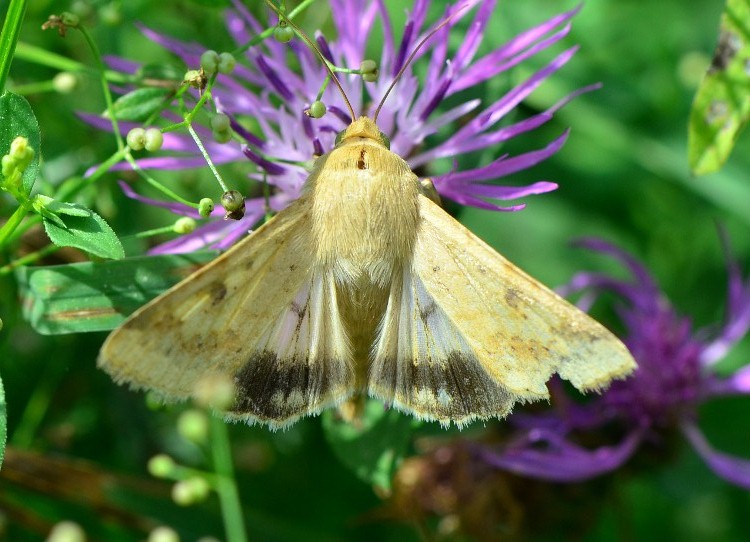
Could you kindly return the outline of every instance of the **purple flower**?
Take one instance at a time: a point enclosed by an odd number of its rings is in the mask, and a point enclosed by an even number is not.
[[[525,186],[503,186],[492,182],[534,165],[558,151],[567,137],[567,130],[543,148],[512,156],[505,154],[480,167],[458,170],[455,159],[463,154],[494,147],[547,123],[559,107],[591,86],[580,90],[547,110],[522,120],[504,122],[510,112],[572,57],[577,48],[572,46],[555,57],[551,62],[500,97],[483,104],[477,99],[465,100],[450,108],[437,109],[445,100],[501,74],[561,41],[569,33],[571,19],[580,8],[558,15],[526,31],[479,59],[476,54],[496,1],[467,0],[459,4],[464,8],[417,52],[414,65],[408,66],[383,106],[377,120],[382,131],[391,139],[391,149],[408,161],[411,167],[423,170],[437,159],[452,159],[454,169],[429,176],[440,194],[459,203],[489,209],[512,211],[523,209],[523,204],[503,206],[496,200],[510,200],[554,190],[558,185],[544,180]],[[220,144],[210,141],[210,131],[198,129],[214,162],[219,164],[251,160],[258,170],[249,177],[270,183],[273,195],[271,207],[278,211],[298,196],[313,158],[333,148],[336,135],[352,120],[335,85],[329,85],[322,98],[329,111],[322,119],[311,119],[303,113],[315,98],[326,73],[313,52],[300,40],[284,44],[268,39],[248,49],[231,76],[221,74],[211,92],[216,110],[229,116],[233,130],[243,143]],[[378,81],[364,84],[361,76],[338,75],[342,85],[357,114],[370,114],[421,39],[440,22],[426,23],[430,0],[415,0],[400,39],[395,38],[391,18],[380,0],[331,0],[331,16],[339,38],[330,42],[318,33],[315,38],[322,53],[337,66],[358,67],[366,57],[366,43],[376,40],[382,47]],[[264,216],[264,198],[249,199],[246,218],[238,222],[213,222],[161,248],[159,252],[178,252],[204,245],[226,248]],[[205,163],[188,134],[167,133],[163,149],[181,154],[139,159],[143,169],[176,169],[202,167]],[[226,15],[227,29],[239,47],[266,29],[237,0]],[[196,67],[204,47],[192,43],[183,43],[143,27],[144,35],[180,56],[188,66]],[[452,56],[446,49],[451,28],[474,12],[458,49]],[[444,140],[434,145],[426,139],[460,119],[462,123]],[[112,58],[111,65],[128,72],[138,68],[132,63]],[[412,68],[418,63],[428,63],[421,85]],[[170,204],[172,211],[190,213],[187,207]],[[291,66],[288,60],[290,47],[299,66]],[[446,17],[456,12],[458,3],[445,8]],[[107,121],[90,119],[93,123],[107,129]],[[254,133],[246,128],[250,118],[255,126]],[[375,27],[382,27],[382,35],[375,33]],[[127,163],[115,167],[127,170]]]
[[[514,415],[511,419],[516,429],[508,444],[501,449],[481,449],[480,454],[489,464],[515,473],[542,479],[567,482],[587,479],[616,469],[625,463],[645,443],[663,444],[665,436],[677,430],[683,434],[706,463],[717,475],[739,486],[750,488],[750,462],[714,450],[696,424],[698,406],[716,396],[750,393],[750,366],[746,366],[728,377],[720,377],[714,370],[718,361],[750,329],[750,281],[744,282],[736,263],[729,262],[728,307],[726,321],[714,333],[707,329],[694,330],[691,321],[675,312],[646,270],[628,254],[602,241],[586,240],[581,245],[616,258],[628,268],[633,280],[621,280],[600,273],[582,273],[576,276],[566,288],[565,294],[583,292],[582,304],[587,307],[602,293],[609,292],[622,299],[617,311],[625,329],[623,339],[638,363],[638,369],[629,379],[614,382],[606,393],[583,404],[570,401],[562,388],[557,388],[555,410],[547,413]],[[619,430],[619,442],[593,447],[581,445],[614,430]]]

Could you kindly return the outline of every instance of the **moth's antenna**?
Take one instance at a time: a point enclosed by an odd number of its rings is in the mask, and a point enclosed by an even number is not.
[[[330,77],[338,88],[351,115],[353,122],[357,116],[340,82],[333,71],[329,66],[327,60],[323,55],[313,40],[307,36],[305,32],[291,21],[271,0],[266,0],[266,4],[288,25],[302,38],[321,60]]]
[[[443,21],[426,36],[422,39],[406,60],[390,85],[387,89],[374,113],[372,120],[376,122],[379,114],[384,104],[386,99],[410,64],[417,53],[433,35],[446,25],[465,8],[467,7],[467,3],[457,8],[457,10]]]

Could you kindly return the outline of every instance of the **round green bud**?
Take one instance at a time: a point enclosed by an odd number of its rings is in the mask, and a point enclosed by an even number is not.
[[[178,234],[187,234],[193,232],[196,228],[197,225],[195,220],[190,217],[182,217],[175,221],[173,227],[173,231]]]
[[[318,100],[313,102],[308,110],[308,115],[313,118],[320,118],[324,116],[327,110],[325,104],[321,101]]]
[[[78,79],[73,73],[67,72],[60,72],[54,76],[52,81],[55,91],[61,94],[67,94],[73,91],[78,86]]]
[[[218,67],[219,73],[226,74],[230,74],[234,69],[236,65],[236,59],[231,53],[227,52],[223,52],[219,54]]]
[[[66,26],[72,27],[76,27],[80,24],[80,20],[79,16],[73,13],[69,12],[63,12],[60,16],[61,22]]]
[[[71,521],[63,521],[53,526],[46,540],[48,542],[86,542],[86,536],[84,531],[80,525]]]
[[[211,374],[203,378],[196,384],[193,395],[196,404],[206,407],[211,407],[221,410],[225,410],[232,406],[235,400],[236,389],[234,383],[228,376],[221,374]]]
[[[158,150],[162,147],[164,138],[162,133],[160,129],[153,127],[151,127],[145,130],[144,146],[147,151],[153,152]]]
[[[226,131],[231,129],[230,119],[226,114],[220,113],[215,114],[217,115],[212,116],[209,122],[210,127],[214,131]]]
[[[360,69],[363,74],[368,73],[377,73],[378,69],[377,64],[373,59],[367,59],[362,61],[360,65]]]
[[[294,31],[284,22],[280,22],[278,26],[274,30],[274,39],[281,43],[288,43],[292,39],[294,35]]]
[[[110,26],[114,26],[119,24],[122,20],[122,13],[118,2],[111,2],[99,8],[99,16],[102,22]]]
[[[25,169],[30,162],[34,155],[34,150],[29,145],[28,138],[21,136],[17,136],[11,143],[9,154],[15,161],[19,169]]]
[[[227,143],[232,140],[233,131],[229,130],[224,131],[213,131],[212,134],[214,141],[222,144]]]
[[[214,201],[210,198],[202,198],[199,203],[199,213],[201,217],[206,217],[210,216],[215,207]]]
[[[192,409],[182,412],[177,421],[177,430],[186,439],[196,443],[203,443],[207,441],[209,430],[209,421],[207,415],[202,411],[195,409]]]
[[[1,170],[3,177],[9,177],[16,171],[17,165],[16,160],[14,160],[12,156],[8,155],[4,155],[0,162],[1,166]]]
[[[200,65],[203,70],[208,74],[212,74],[216,73],[219,61],[219,56],[217,52],[213,50],[207,50],[200,56]]]
[[[197,476],[175,483],[172,488],[172,498],[177,505],[188,506],[200,502],[206,499],[210,492],[210,484],[203,478]]]
[[[154,529],[150,532],[148,537],[147,542],[179,542],[179,536],[177,532],[170,528],[165,526],[161,526]]]
[[[238,220],[244,216],[245,204],[243,196],[237,190],[232,190],[224,193],[221,198],[221,203],[226,211],[225,219],[230,219]]]
[[[129,131],[126,137],[126,141],[129,147],[133,150],[139,151],[143,149],[145,145],[145,130],[140,127],[136,127]]]
[[[153,476],[159,478],[167,478],[174,469],[176,465],[173,459],[169,456],[165,454],[158,454],[149,459],[147,466],[148,472]]]

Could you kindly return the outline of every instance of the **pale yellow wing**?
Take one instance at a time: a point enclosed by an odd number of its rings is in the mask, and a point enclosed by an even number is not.
[[[370,393],[422,418],[461,425],[473,419],[505,416],[516,402],[548,398],[546,382],[555,372],[581,390],[600,389],[616,378],[624,377],[635,368],[635,363],[624,345],[601,325],[507,261],[427,198],[420,195],[421,222],[412,267],[404,271],[402,280],[392,287],[386,314],[373,351],[369,384]]]
[[[261,228],[220,257],[137,311],[107,338],[101,350],[98,364],[119,382],[127,382],[136,387],[156,390],[168,398],[183,399],[190,397],[202,379],[226,376],[236,384],[237,397],[229,415],[252,422],[260,421],[279,428],[303,416],[316,413],[345,399],[353,393],[354,380],[348,344],[338,311],[335,286],[330,275],[312,266],[308,202],[298,200]]]

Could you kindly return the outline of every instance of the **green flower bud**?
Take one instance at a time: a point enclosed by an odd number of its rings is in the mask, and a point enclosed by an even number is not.
[[[307,115],[313,118],[320,118],[324,116],[327,110],[326,106],[323,102],[318,100],[313,102],[308,110],[306,111]]]
[[[244,216],[245,208],[245,204],[243,196],[237,190],[232,190],[224,193],[221,198],[221,203],[225,210],[226,210],[225,219],[239,220]]]
[[[195,220],[190,217],[181,217],[174,223],[173,227],[173,231],[178,234],[187,234],[193,232],[196,228],[197,225]]]
[[[222,113],[219,113],[211,117],[209,124],[212,130],[221,132],[226,131],[231,129],[230,119],[227,115]]]
[[[71,27],[76,27],[80,24],[80,20],[79,16],[73,13],[69,12],[62,12],[60,17],[61,22],[66,26]]]
[[[363,60],[360,66],[360,70],[362,73],[363,80],[367,82],[372,82],[376,81],[379,73],[378,67],[375,61],[370,59],[365,59],[367,60]]]
[[[294,32],[286,23],[282,21],[274,30],[274,39],[281,43],[286,43],[290,41],[294,36]]]
[[[165,526],[161,526],[154,529],[150,532],[148,537],[147,542],[179,542],[179,537],[177,532],[170,528]]]
[[[230,129],[226,131],[213,131],[212,134],[214,141],[222,144],[227,143],[232,140],[233,133]]]
[[[209,429],[209,420],[205,413],[196,409],[191,409],[183,412],[179,417],[177,421],[177,430],[186,439],[196,443],[203,443],[207,441]]]
[[[145,130],[144,146],[147,151],[153,152],[158,150],[162,147],[163,141],[163,134],[158,128],[152,127]]]
[[[207,50],[200,56],[200,66],[207,74],[211,75],[216,73],[219,61],[219,56],[217,52],[213,50]]]
[[[194,390],[193,395],[196,404],[206,407],[211,407],[221,410],[225,410],[231,407],[235,400],[235,395],[236,391],[234,383],[228,376],[219,374],[211,374],[201,379],[197,384]]]
[[[9,156],[15,161],[16,168],[22,171],[29,165],[34,155],[34,150],[29,145],[28,139],[22,136],[18,136],[12,141],[9,152]]]
[[[199,203],[199,213],[201,217],[209,217],[214,209],[215,204],[211,198],[202,198]]]
[[[80,525],[71,521],[63,521],[54,525],[45,542],[86,542],[86,536],[84,531]]]
[[[165,454],[158,454],[149,459],[147,466],[148,472],[153,476],[159,478],[167,478],[174,469],[176,465],[173,459],[169,456]]]
[[[73,91],[78,85],[78,79],[73,73],[67,72],[60,72],[53,77],[53,86],[56,92],[63,94],[67,94]]]
[[[198,503],[206,499],[210,492],[210,484],[203,478],[197,476],[175,483],[172,488],[172,498],[177,505],[186,506]]]
[[[219,54],[218,67],[218,72],[224,74],[230,74],[234,69],[236,65],[236,59],[231,53],[227,52],[223,52]]]
[[[133,150],[139,151],[143,149],[145,145],[145,130],[140,127],[136,127],[129,131],[126,137],[126,141],[129,147]]]

